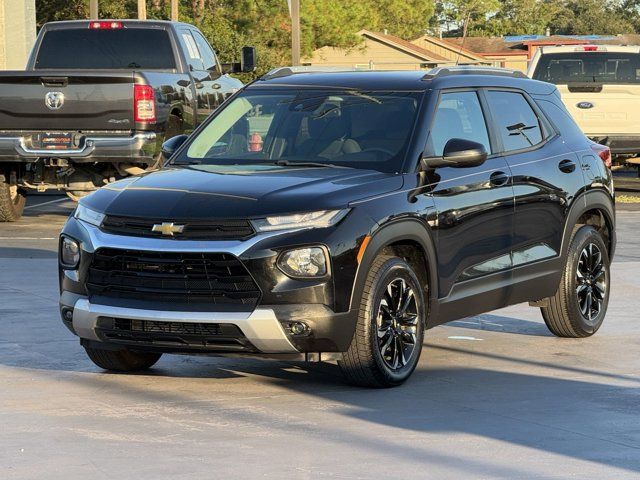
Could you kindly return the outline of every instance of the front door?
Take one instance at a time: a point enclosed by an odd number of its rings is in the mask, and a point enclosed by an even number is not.
[[[433,197],[437,211],[437,219],[435,223],[438,261],[440,309],[438,322],[457,318],[463,302],[467,312],[484,311],[502,306],[507,300],[510,274],[514,203],[510,170],[503,156],[495,154],[495,145],[491,140],[479,93],[474,90],[457,90],[441,92],[426,150],[427,155],[442,155],[445,144],[452,138],[462,138],[484,144],[490,156],[482,165],[463,168],[445,167],[437,168],[427,173],[430,186],[428,193]]]

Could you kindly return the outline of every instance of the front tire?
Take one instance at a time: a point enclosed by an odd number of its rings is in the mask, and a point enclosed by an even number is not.
[[[85,346],[86,353],[93,363],[99,367],[106,370],[120,372],[134,372],[146,370],[153,366],[160,358],[162,354],[156,353],[133,351],[128,349],[116,350],[109,350],[90,347]]]
[[[398,257],[380,256],[373,263],[367,276],[361,300],[356,328],[352,342],[339,364],[348,382],[360,386],[383,388],[397,386],[406,381],[415,369],[421,353],[427,310],[422,287],[418,278],[410,265]]]
[[[599,232],[591,226],[582,226],[575,233],[571,241],[563,274],[556,294],[548,299],[548,305],[541,308],[543,318],[550,331],[558,337],[579,338],[591,336],[599,329],[603,322],[607,310],[610,288],[610,262],[606,245]]]
[[[26,200],[24,193],[16,184],[12,184],[10,180],[11,176],[7,173],[0,172],[0,222],[10,222],[17,221],[22,215],[25,206]]]

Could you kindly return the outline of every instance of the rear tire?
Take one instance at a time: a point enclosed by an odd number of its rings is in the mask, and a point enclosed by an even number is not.
[[[128,349],[116,350],[109,350],[90,347],[85,346],[86,353],[93,363],[99,367],[106,370],[120,372],[133,372],[145,370],[153,366],[160,358],[162,354],[156,353],[133,351]]]
[[[10,184],[10,175],[7,174],[0,171],[0,222],[10,222],[17,221],[22,215],[26,202],[26,198],[23,191],[14,184]]]
[[[400,258],[389,256],[379,256],[374,261],[368,273],[361,299],[356,329],[349,349],[343,355],[339,365],[349,383],[360,386],[381,388],[397,386],[406,381],[415,369],[421,353],[427,309],[423,294],[424,288],[410,265]]]
[[[563,274],[556,294],[548,299],[548,305],[541,308],[542,315],[549,330],[556,336],[570,338],[581,338],[593,335],[601,326],[607,310],[610,288],[610,262],[606,245],[599,232],[591,226],[582,226],[575,232],[570,245]]]

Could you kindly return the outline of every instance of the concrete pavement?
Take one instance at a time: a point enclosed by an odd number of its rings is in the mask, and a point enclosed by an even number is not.
[[[637,273],[640,269],[639,212],[621,211],[618,215],[619,246],[613,269],[611,303],[605,324],[595,337],[583,340],[555,339],[547,330],[537,309],[519,305],[429,330],[419,366],[411,380],[400,388],[378,391],[345,386],[336,365],[283,362],[259,359],[164,356],[152,371],[139,375],[106,374],[92,364],[57,316],[56,235],[73,206],[68,200],[28,208],[26,218],[14,224],[0,224],[0,479],[93,479],[290,478],[313,479],[336,478],[509,478],[638,478],[640,474],[640,339],[639,331],[640,295]],[[57,199],[53,197],[38,197],[38,203]]]

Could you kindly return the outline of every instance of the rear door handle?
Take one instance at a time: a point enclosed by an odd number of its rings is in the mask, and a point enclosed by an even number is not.
[[[490,176],[490,184],[493,186],[502,186],[508,183],[509,179],[509,176],[505,173],[501,171],[495,171],[497,172],[493,172]]]
[[[576,170],[576,164],[573,160],[566,159],[559,162],[558,167],[562,172],[566,173],[570,173]]]

